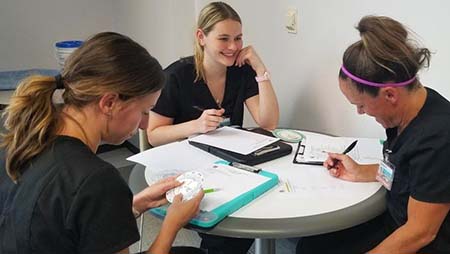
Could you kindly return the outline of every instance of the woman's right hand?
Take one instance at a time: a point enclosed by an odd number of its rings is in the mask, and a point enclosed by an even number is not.
[[[332,176],[345,180],[350,181],[360,181],[359,177],[361,169],[361,165],[355,162],[352,158],[347,155],[336,153],[328,153],[328,158],[324,161],[323,166],[327,168]]]
[[[187,224],[189,220],[196,216],[199,212],[199,208],[201,201],[204,196],[203,190],[201,190],[195,197],[187,201],[183,202],[182,199],[182,195],[180,194],[174,197],[173,203],[169,207],[167,210],[167,214],[164,221],[172,225],[177,231]]]
[[[210,131],[215,130],[223,120],[222,116],[225,111],[223,108],[221,109],[210,109],[204,110],[202,114],[199,118],[195,120],[196,125],[196,129],[198,133],[206,133]]]

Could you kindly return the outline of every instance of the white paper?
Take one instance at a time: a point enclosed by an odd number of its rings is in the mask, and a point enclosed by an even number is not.
[[[381,184],[377,182],[358,183],[346,181],[332,177],[327,169],[321,166],[298,164],[291,163],[295,153],[291,155],[283,157],[259,165],[257,166],[278,175],[280,182],[278,186],[270,190],[247,205],[229,216],[231,217],[246,218],[272,219],[291,218],[316,215],[335,211],[346,208],[359,203],[370,197],[382,188]],[[359,159],[361,163],[378,163],[382,156],[382,146],[378,139],[357,138],[359,143],[354,147],[359,149]],[[307,139],[313,136],[324,136],[326,135],[304,131],[300,131]],[[347,146],[356,138],[340,138],[348,140]],[[291,144],[295,149],[297,144]]]
[[[139,163],[145,166],[155,173],[165,173],[175,172],[196,171],[197,169],[205,167],[208,163],[213,163],[221,158],[217,157],[193,146],[188,144],[187,140],[175,142],[150,149],[127,158],[127,160]]]
[[[251,132],[228,127],[223,127],[216,130],[203,134],[188,139],[192,141],[212,146],[226,150],[242,154],[247,155],[265,146],[275,142],[280,139],[272,137]]]
[[[270,178],[226,165],[213,164],[220,159],[191,145],[186,141],[176,142],[153,148],[127,158],[127,160],[139,163],[147,167],[145,171],[145,176],[146,180],[149,185],[163,178],[189,171],[197,171],[202,173],[204,177],[203,189],[213,188],[218,190],[212,193],[206,193],[199,208],[204,211],[210,211],[269,180]]]
[[[204,189],[214,188],[218,190],[211,193],[206,193],[199,208],[204,211],[210,211],[232,200],[240,195],[245,193],[253,189],[267,181],[271,179],[270,178],[226,165],[214,164],[200,170],[198,171],[204,174]]]
[[[377,163],[381,158],[381,145],[379,139],[365,138],[339,137],[334,137],[319,134],[309,135],[301,144],[305,145],[303,155],[302,155],[300,150],[296,161],[313,162],[322,162],[326,160],[328,156],[328,152],[338,153],[342,153],[353,141],[358,140],[356,146],[347,154],[359,163]]]

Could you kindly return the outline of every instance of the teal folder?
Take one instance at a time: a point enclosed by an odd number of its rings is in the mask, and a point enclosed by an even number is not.
[[[227,216],[232,213],[249,203],[258,197],[278,184],[278,177],[276,174],[263,170],[258,173],[269,178],[269,180],[251,190],[212,210],[208,212],[202,211],[195,217],[189,222],[189,224],[205,228],[213,227]],[[163,217],[166,215],[167,209],[169,205],[163,206],[151,209],[150,212],[158,217]],[[229,164],[229,162],[223,161],[219,161],[218,164]]]

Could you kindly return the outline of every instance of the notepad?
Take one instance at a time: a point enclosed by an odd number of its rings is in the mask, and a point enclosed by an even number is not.
[[[373,138],[338,137],[336,137],[320,134],[313,134],[315,135],[310,135],[299,143],[297,149],[293,162],[301,164],[320,165],[328,158],[328,152],[337,153],[342,153],[349,144],[358,139],[358,142],[354,149],[347,154],[359,163],[374,163],[379,161],[380,147],[380,140]]]
[[[240,154],[247,155],[255,151],[273,143],[280,139],[256,133],[238,129],[229,127],[223,127],[213,131],[193,137],[189,138],[189,141],[191,141],[215,147]]]

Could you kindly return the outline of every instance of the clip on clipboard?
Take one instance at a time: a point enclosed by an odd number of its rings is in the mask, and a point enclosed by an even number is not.
[[[305,156],[305,151],[306,147],[304,143],[304,139],[298,143],[298,144],[295,155],[293,159],[293,163],[296,164],[318,165],[321,166],[323,165],[323,161],[319,160],[317,160],[305,159],[304,154]]]

